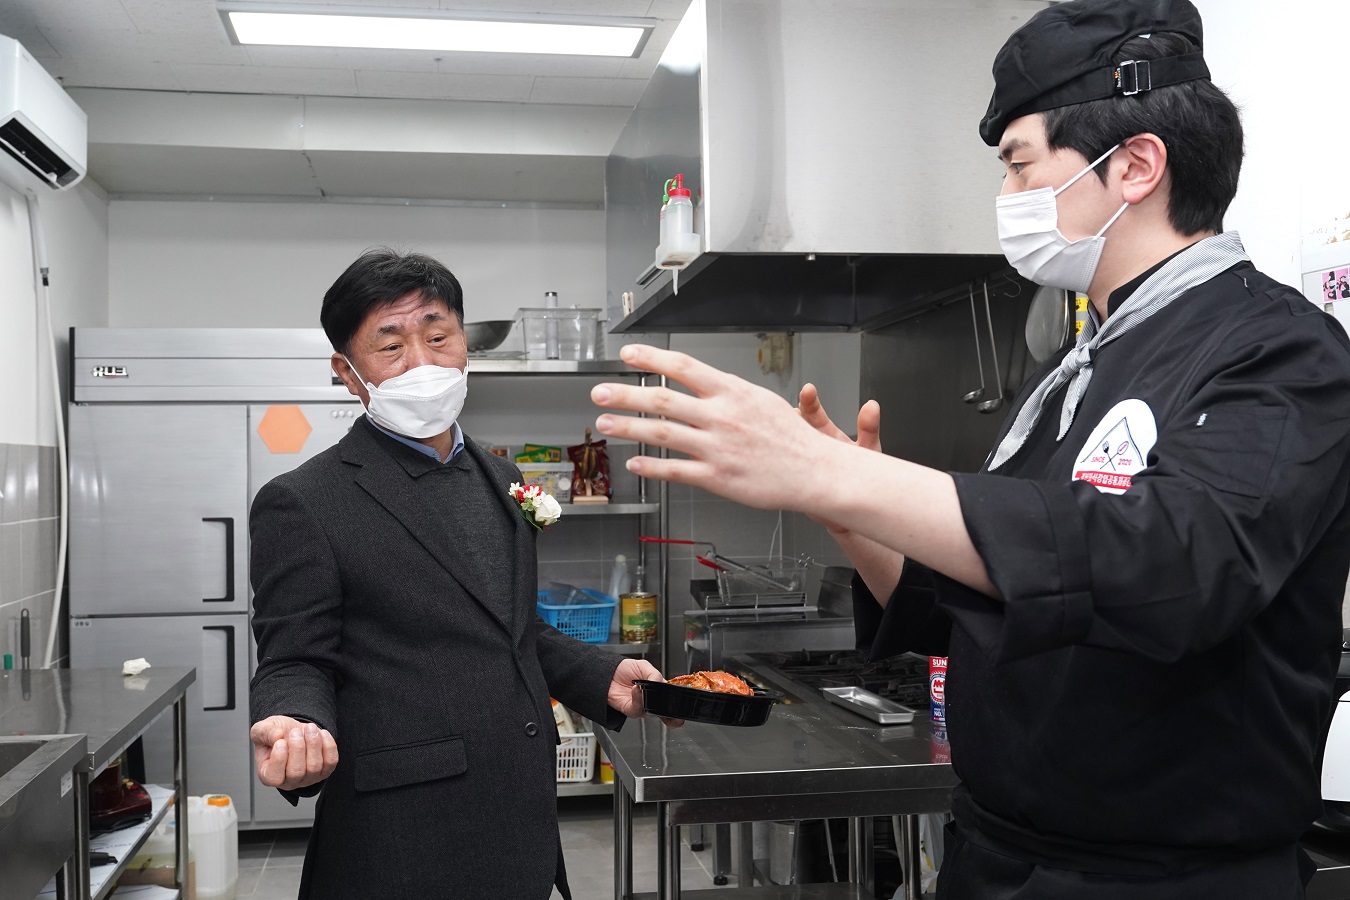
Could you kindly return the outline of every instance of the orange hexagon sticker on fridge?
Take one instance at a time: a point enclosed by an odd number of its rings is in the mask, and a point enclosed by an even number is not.
[[[300,452],[313,429],[301,409],[298,405],[274,405],[268,407],[257,427],[257,432],[270,451],[275,454]]]

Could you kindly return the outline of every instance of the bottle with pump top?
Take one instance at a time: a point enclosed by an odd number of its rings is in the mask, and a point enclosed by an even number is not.
[[[668,199],[661,210],[660,245],[657,249],[655,263],[659,268],[682,268],[700,254],[700,239],[693,229],[693,206],[690,189],[683,186],[682,172],[666,183]]]

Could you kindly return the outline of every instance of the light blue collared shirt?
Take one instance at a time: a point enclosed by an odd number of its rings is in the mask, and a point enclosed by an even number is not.
[[[367,415],[367,420],[376,428],[393,439],[402,443],[431,457],[437,461],[441,462],[438,452],[433,448],[425,444],[390,431],[378,425]],[[450,455],[446,462],[452,461],[465,446],[462,430],[456,421],[451,428],[453,441]]]

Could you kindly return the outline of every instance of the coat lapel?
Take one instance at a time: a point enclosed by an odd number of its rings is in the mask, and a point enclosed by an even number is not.
[[[354,476],[355,482],[394,517],[455,580],[477,602],[513,637],[519,626],[511,612],[515,596],[515,574],[501,570],[502,562],[497,553],[483,552],[491,540],[478,547],[454,541],[443,522],[456,511],[436,509],[433,499],[437,486],[421,482],[425,478],[444,478],[450,473],[432,473],[442,465],[430,457],[399,446],[381,447],[381,437],[362,419],[343,440],[341,448],[343,461],[360,466]],[[461,535],[472,535],[476,530],[504,525],[511,530],[506,538],[509,552],[514,554],[518,538],[513,520],[464,524]],[[496,477],[491,470],[482,466],[483,476],[495,485]],[[474,464],[481,464],[481,457],[475,455]],[[474,445],[466,441],[466,452]],[[495,513],[501,508],[492,504]]]
[[[512,607],[530,610],[527,615],[513,617],[513,638],[518,641],[526,628],[533,620],[536,600],[537,574],[537,562],[535,554],[535,529],[526,520],[516,501],[509,494],[510,485],[520,477],[517,469],[493,456],[466,437],[466,452],[470,453],[493,488],[493,494],[504,509],[511,529],[509,546],[511,555],[508,560]]]

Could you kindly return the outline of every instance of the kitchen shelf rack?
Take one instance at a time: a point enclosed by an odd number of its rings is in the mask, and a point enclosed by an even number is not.
[[[612,782],[606,783],[590,781],[592,782],[568,783],[559,783],[557,793],[558,797],[591,796],[612,794],[614,786]]]
[[[825,883],[782,886],[773,885],[747,888],[733,887],[700,891],[701,896],[706,895],[709,899],[724,896],[738,900],[875,900],[874,896],[862,884],[836,883]],[[629,894],[631,900],[659,900],[659,895],[654,892]]]
[[[75,861],[74,900],[104,900],[134,853],[166,813],[169,798],[176,795],[179,808],[186,807],[185,771],[187,692],[196,679],[195,668],[154,667],[135,677],[126,677],[117,669],[47,669],[31,672],[22,694],[12,683],[0,688],[0,734],[19,734],[48,729],[51,721],[58,721],[64,733],[87,734],[87,756],[75,772],[75,809],[78,842]],[[148,823],[91,840],[88,831],[88,785],[163,713],[171,710],[174,721],[174,788],[145,785],[152,798],[152,815]],[[89,850],[116,843],[118,850],[109,850],[119,862],[94,868],[88,865]],[[187,873],[186,828],[177,831],[180,872]],[[54,882],[39,898],[56,897]]]
[[[90,896],[95,900],[103,900],[113,892],[117,879],[153,831],[164,820],[174,793],[172,789],[154,785],[144,785],[152,800],[152,813],[150,819],[140,825],[91,838],[90,851],[104,851],[115,857],[118,862],[91,867],[89,881]]]
[[[642,515],[660,512],[660,504],[655,502],[644,502],[636,500],[619,500],[604,504],[561,504],[564,517],[579,516],[595,516]]]

